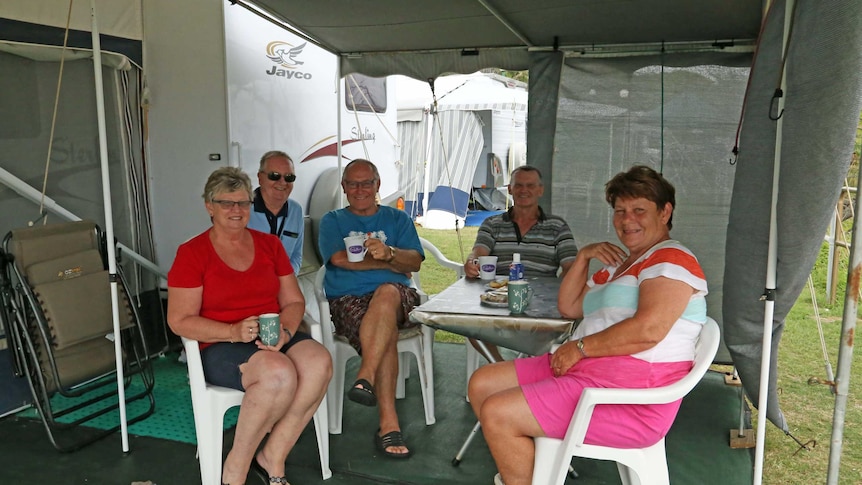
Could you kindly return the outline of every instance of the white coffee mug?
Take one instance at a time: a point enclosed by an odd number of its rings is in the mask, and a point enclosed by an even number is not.
[[[350,236],[343,238],[347,254],[348,262],[361,262],[366,255],[367,249],[364,245],[366,238],[363,234],[359,236]]]
[[[494,280],[496,275],[496,266],[498,258],[497,256],[481,256],[478,258],[478,262],[480,269],[480,278],[483,280]]]

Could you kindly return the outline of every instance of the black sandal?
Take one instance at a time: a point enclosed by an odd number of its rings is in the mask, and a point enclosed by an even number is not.
[[[370,382],[365,379],[357,379],[354,383],[353,387],[348,391],[347,396],[350,400],[365,406],[374,407],[377,403],[377,399],[373,387]]]
[[[387,457],[397,459],[406,459],[412,456],[412,450],[408,449],[407,453],[399,453],[387,451],[388,448],[393,447],[407,447],[406,443],[401,432],[397,430],[396,431],[392,431],[382,436],[375,434],[375,442],[377,449]]]
[[[278,477],[274,477],[269,475],[267,471],[261,466],[255,456],[251,464],[254,471],[258,474],[265,484],[272,484],[270,483],[285,485],[290,485],[285,476]]]

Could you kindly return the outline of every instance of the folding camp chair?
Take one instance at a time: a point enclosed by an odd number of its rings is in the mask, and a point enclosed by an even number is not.
[[[127,296],[122,271],[118,274],[120,336],[113,335],[112,299],[105,255],[105,241],[99,228],[93,222],[82,221],[12,230],[4,239],[0,275],[0,315],[5,329],[16,376],[26,378],[33,395],[33,404],[44,424],[50,440],[59,451],[74,451],[120,429],[119,418],[114,427],[109,415],[96,422],[98,418],[118,409],[114,338],[120,337],[123,349],[123,366],[126,403],[143,400],[128,410],[128,424],[139,421],[152,414],[155,406],[152,393],[154,378],[137,312]]]

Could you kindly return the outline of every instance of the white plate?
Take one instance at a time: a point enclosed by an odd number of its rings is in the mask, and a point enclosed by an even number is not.
[[[493,292],[489,291],[484,293],[480,295],[480,303],[489,306],[502,308],[503,307],[508,307],[508,297],[507,293],[497,292]]]
[[[493,290],[505,290],[507,286],[508,285],[504,285],[499,287],[495,287],[490,284],[492,283],[489,283],[484,286],[487,288]],[[508,282],[508,278],[504,277],[505,278],[498,278],[494,281],[499,282]]]

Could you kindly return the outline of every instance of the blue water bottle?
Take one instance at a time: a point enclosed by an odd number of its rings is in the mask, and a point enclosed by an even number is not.
[[[523,265],[520,260],[520,253],[513,253],[513,260],[509,268],[509,281],[513,281],[522,280],[524,277],[523,269]]]

